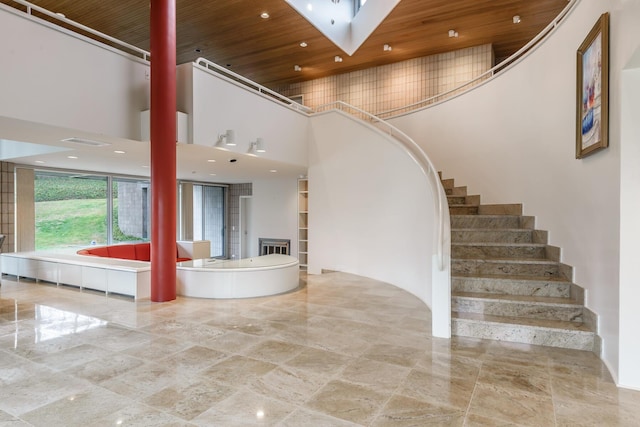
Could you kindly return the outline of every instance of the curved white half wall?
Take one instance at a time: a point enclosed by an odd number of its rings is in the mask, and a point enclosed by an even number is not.
[[[309,273],[318,274],[324,269],[342,271],[372,278],[393,284],[417,296],[435,312],[433,305],[432,266],[435,262],[434,243],[436,229],[435,200],[424,174],[398,142],[383,133],[344,113],[333,111],[312,116],[309,143]],[[450,311],[440,310],[445,317],[444,323],[450,322]],[[448,289],[444,301],[449,300]]]

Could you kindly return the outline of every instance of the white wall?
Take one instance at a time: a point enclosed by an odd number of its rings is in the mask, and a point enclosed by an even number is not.
[[[259,256],[258,239],[263,238],[291,239],[291,254],[296,257],[298,253],[297,194],[297,179],[286,178],[282,179],[275,178],[256,181],[252,183],[252,195],[251,222],[253,226],[252,234],[253,238],[250,244],[250,256]]]
[[[148,109],[149,83],[147,79],[149,67],[147,63],[93,43],[87,43],[86,39],[25,18],[22,13],[0,4],[0,56],[2,63],[0,70],[0,115],[30,121],[137,140],[140,134],[140,111]]]
[[[552,36],[521,63],[484,85],[467,94],[430,108],[391,121],[420,143],[446,177],[455,178],[458,185],[468,185],[471,194],[481,194],[483,203],[523,203],[525,214],[537,216],[537,228],[549,230],[550,244],[562,247],[562,261],[574,267],[574,282],[587,289],[587,305],[600,316],[599,334],[603,337],[603,359],[618,378],[620,294],[619,289],[620,233],[620,162],[621,148],[620,125],[620,71],[640,42],[640,13],[637,2],[622,0],[582,0]],[[610,116],[610,148],[582,160],[575,160],[576,51],[602,12],[611,11]],[[635,118],[639,109],[635,106]]]
[[[435,224],[433,195],[422,172],[404,150],[386,136],[341,113],[331,112],[312,117],[309,160],[309,273],[318,274],[323,269],[336,270],[373,278],[393,284],[414,294],[431,307],[431,274]]]
[[[229,129],[235,130],[236,147],[229,147],[232,152],[246,153],[250,143],[259,137],[263,137],[268,150],[259,157],[300,165],[307,165],[307,146],[306,141],[308,125],[307,116],[288,108],[280,102],[270,100],[215,76],[193,64],[185,64],[193,68],[192,81],[193,95],[192,111],[184,111],[192,114],[192,143],[202,145],[214,145],[218,135]],[[179,75],[187,76],[186,72]]]

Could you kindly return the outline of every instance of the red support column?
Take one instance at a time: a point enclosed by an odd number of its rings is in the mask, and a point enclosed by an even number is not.
[[[176,122],[176,0],[151,0],[150,42],[151,50],[151,91],[150,124],[151,178],[151,301],[160,302],[174,300],[176,296]]]

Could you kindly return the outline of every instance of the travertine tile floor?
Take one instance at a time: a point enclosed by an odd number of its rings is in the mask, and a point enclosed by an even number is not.
[[[71,426],[237,426],[260,425],[295,426],[528,426],[582,425],[595,426],[640,425],[640,393],[616,388],[603,364],[592,353],[460,338],[447,340],[430,337],[429,311],[414,296],[387,284],[339,272],[305,278],[306,286],[295,292],[274,297],[229,301],[179,298],[169,303],[134,302],[127,299],[24,281],[17,283],[5,277],[0,288],[0,425]]]

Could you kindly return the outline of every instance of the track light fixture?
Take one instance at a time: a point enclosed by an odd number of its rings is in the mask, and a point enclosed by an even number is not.
[[[254,154],[257,153],[262,153],[266,152],[265,146],[264,139],[260,137],[259,137],[255,140],[257,141],[250,142],[248,153]]]
[[[235,134],[234,130],[228,130],[224,133],[218,135],[218,139],[215,145],[218,146],[223,146],[221,145],[230,146],[234,146],[236,145],[235,140]]]

